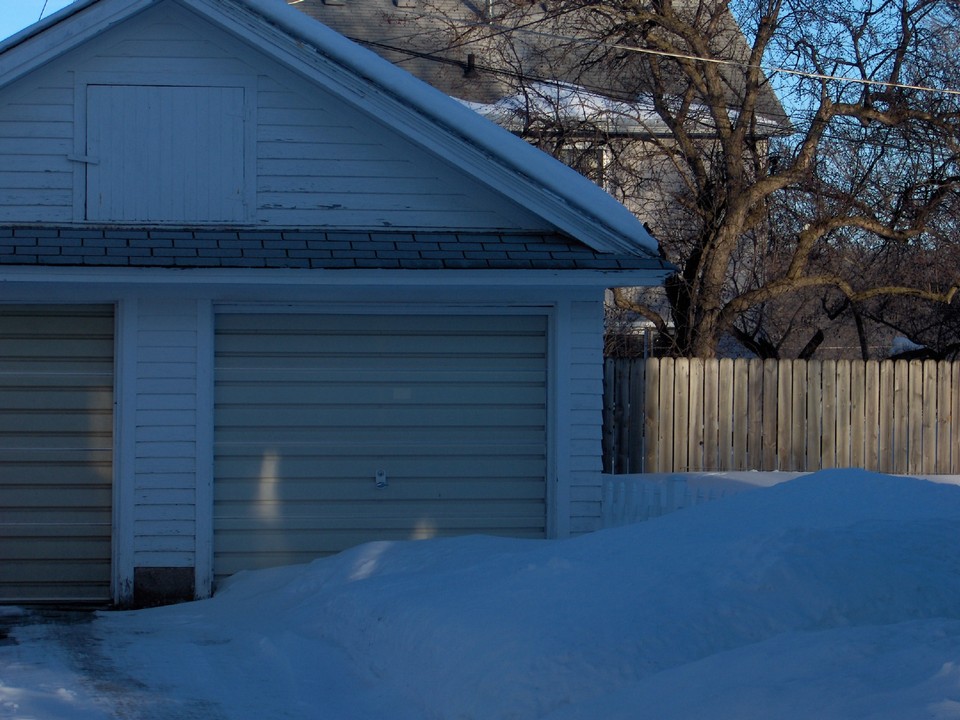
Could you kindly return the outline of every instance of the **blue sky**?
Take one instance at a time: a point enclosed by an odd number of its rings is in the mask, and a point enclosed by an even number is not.
[[[0,0],[0,39],[4,39],[25,27],[36,22],[40,17],[42,11],[45,18],[46,17],[70,4],[72,0],[47,0],[44,10],[44,0]]]

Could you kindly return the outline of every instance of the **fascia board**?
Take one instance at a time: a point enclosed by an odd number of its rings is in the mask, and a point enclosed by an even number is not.
[[[316,43],[300,38],[272,15],[265,17],[242,0],[176,0],[183,5],[244,40],[279,63],[323,87],[359,110],[384,122],[421,147],[458,165],[480,182],[510,199],[520,198],[525,208],[599,252],[656,255],[655,243],[636,218],[611,197],[600,215],[576,204],[574,196],[578,187],[593,195],[593,183],[556,161],[532,176],[522,166],[542,166],[545,154],[487,120],[490,135],[504,134],[491,143],[462,128],[475,128],[479,116],[457,101],[320,24],[325,41]],[[293,12],[298,23],[315,22],[298,11],[283,6],[270,13]],[[506,158],[496,143],[511,144],[512,157]]]
[[[27,28],[0,44],[0,88],[8,85],[66,53],[113,26],[155,4],[156,0],[78,0],[72,4],[41,22]]]
[[[148,291],[150,287],[201,288],[210,293],[217,288],[239,287],[316,288],[324,287],[449,289],[454,291],[469,288],[595,288],[660,286],[670,271],[662,267],[626,270],[430,270],[336,269],[197,269],[74,267],[21,267],[0,268],[0,298],[15,299],[18,288],[49,285],[77,287],[105,287]]]

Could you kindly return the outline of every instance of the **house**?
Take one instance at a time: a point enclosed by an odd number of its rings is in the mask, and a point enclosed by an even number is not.
[[[656,285],[668,271],[635,216],[590,182],[436,90],[277,0],[80,0],[0,45],[0,602],[75,602],[131,604],[209,596],[220,579],[241,570],[305,561],[367,541],[473,533],[562,538],[599,527],[603,295],[609,285]]]

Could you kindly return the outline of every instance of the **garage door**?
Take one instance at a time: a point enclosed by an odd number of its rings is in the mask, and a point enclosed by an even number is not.
[[[111,554],[113,355],[113,315],[111,307],[0,307],[0,602],[86,601],[101,602],[110,599]]]
[[[215,573],[219,577],[244,569],[302,562],[374,539],[407,539],[471,533],[494,533],[525,537],[544,537],[546,512],[546,319],[542,316],[481,317],[473,316],[345,316],[220,314],[217,319],[215,421]]]

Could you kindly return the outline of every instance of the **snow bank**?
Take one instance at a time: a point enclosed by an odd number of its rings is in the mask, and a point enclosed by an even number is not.
[[[481,719],[546,718],[553,720],[636,718],[637,707],[656,708],[650,718],[912,717],[960,709],[960,551],[957,543],[960,514],[960,487],[853,471],[822,472],[643,523],[566,541],[522,541],[484,537],[367,545],[309,565],[236,576],[212,601],[145,612],[104,616],[98,624],[108,635],[137,633],[138,643],[113,651],[120,666],[139,669],[137,677],[202,692],[194,667],[216,667],[206,681],[226,683],[239,701],[234,719],[248,706],[262,713],[268,704],[248,678],[263,675],[304,707],[355,702],[352,712],[329,717],[373,718],[388,704],[391,718]],[[157,657],[179,648],[180,669],[172,673],[142,664],[145,643],[154,642]],[[816,707],[834,707],[834,716],[811,711]]]

